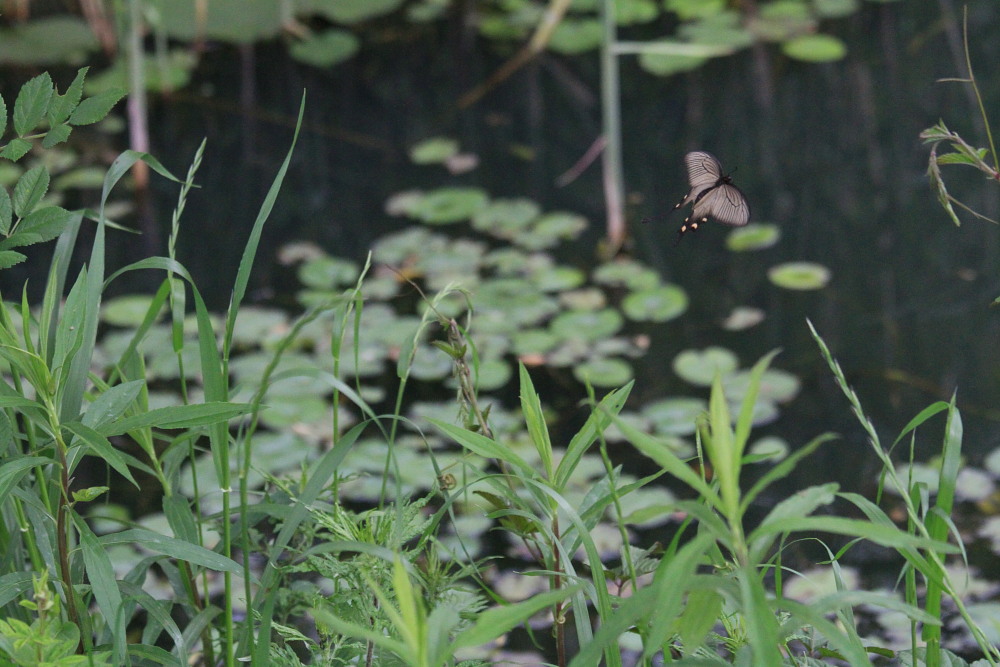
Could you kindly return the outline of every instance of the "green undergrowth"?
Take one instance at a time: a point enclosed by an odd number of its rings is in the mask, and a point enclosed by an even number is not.
[[[943,621],[958,622],[992,665],[999,657],[960,593],[948,564],[965,555],[952,518],[962,443],[961,417],[953,401],[934,403],[914,418],[891,446],[885,447],[818,332],[812,334],[902,500],[905,522],[893,521],[879,504],[829,483],[803,489],[772,506],[761,521],[747,521],[751,506],[833,436],[822,433],[778,461],[749,447],[762,402],[789,379],[773,373],[771,352],[727,383],[739,363],[723,349],[697,351],[673,360],[676,373],[707,389],[708,401],[661,415],[662,433],[626,412],[633,382],[580,394],[587,416],[572,433],[550,430],[551,415],[528,364],[515,365],[518,405],[495,409],[478,384],[493,336],[480,337],[477,297],[446,282],[426,294],[400,334],[365,320],[389,315],[372,290],[407,284],[405,266],[386,276],[368,264],[309,294],[303,312],[262,323],[243,302],[262,231],[288,169],[290,149],[251,229],[226,313],[213,315],[173,249],[202,151],[183,180],[170,175],[152,156],[128,151],[113,163],[103,181],[100,209],[94,213],[47,209],[45,167],[28,169],[0,202],[4,250],[55,239],[45,296],[38,305],[17,294],[0,311],[0,356],[7,365],[0,388],[0,512],[0,663],[23,665],[236,665],[480,665],[512,660],[563,665],[683,664],[966,664],[941,647]],[[109,225],[104,205],[128,169],[141,160],[180,186],[168,256],[148,258],[109,273],[103,258]],[[14,104],[15,148],[0,154],[16,161],[62,126],[91,118],[78,94],[59,95],[47,78],[24,87]],[[794,541],[821,538],[835,587],[806,603],[785,594],[793,572],[783,557]],[[861,540],[894,555],[901,564],[898,590],[870,592],[848,585],[840,560]],[[939,413],[945,419],[935,495],[923,483],[898,476],[893,448],[935,428],[926,422]],[[136,271],[157,271],[164,281],[130,324],[110,329],[115,310],[101,306],[106,289]],[[861,608],[892,610],[907,623],[909,649],[862,634],[856,614]],[[415,409],[409,396],[417,382],[441,383],[453,397],[447,410]],[[484,202],[478,193],[451,193],[428,204],[424,194],[408,202],[437,214]],[[643,478],[627,474],[607,442],[612,435],[648,459]],[[85,267],[72,276],[69,267],[83,220],[96,230]],[[380,390],[361,382],[371,358],[394,361],[395,374]],[[420,354],[432,351],[445,362],[446,376],[424,375]],[[663,545],[636,528],[669,524],[677,528]],[[517,291],[506,283],[493,295],[518,313]],[[608,316],[577,320],[563,327],[594,331]],[[689,454],[668,437],[672,428],[693,437]],[[563,230],[568,217],[559,215],[548,226]],[[339,276],[337,263],[326,260],[327,275]],[[131,513],[142,502],[154,504],[150,512]],[[662,490],[667,479],[683,499]],[[568,274],[547,272],[558,285]]]

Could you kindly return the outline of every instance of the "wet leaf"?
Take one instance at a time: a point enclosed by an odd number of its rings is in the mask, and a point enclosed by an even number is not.
[[[768,272],[768,279],[778,287],[794,290],[814,290],[821,289],[827,285],[831,278],[831,271],[823,265],[809,262],[789,262],[772,267]]]
[[[725,348],[712,346],[701,350],[689,349],[681,352],[673,359],[673,370],[679,377],[696,386],[707,387],[711,385],[716,375],[725,376],[738,369],[738,359],[735,353]]]
[[[669,284],[634,292],[624,299],[622,307],[627,317],[636,321],[666,322],[679,316],[687,310],[688,304],[688,297],[685,291],[677,285]]]

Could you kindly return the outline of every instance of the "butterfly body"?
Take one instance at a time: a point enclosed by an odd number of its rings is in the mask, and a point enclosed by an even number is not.
[[[693,211],[685,219],[678,233],[678,241],[687,230],[696,230],[700,224],[706,223],[711,219],[732,226],[742,226],[748,224],[750,217],[750,208],[745,196],[732,182],[731,176],[723,174],[721,164],[712,154],[702,151],[696,151],[685,154],[685,160],[690,188],[687,195],[675,206],[674,210],[691,203]]]

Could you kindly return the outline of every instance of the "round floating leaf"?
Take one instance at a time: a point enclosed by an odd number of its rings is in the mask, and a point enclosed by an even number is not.
[[[562,292],[576,288],[585,282],[586,276],[582,271],[573,267],[563,266],[557,266],[544,269],[531,275],[531,279],[539,289],[545,292]]]
[[[661,53],[656,53],[644,50],[639,57],[639,63],[642,68],[653,75],[662,76],[669,76],[674,74],[692,71],[703,65],[708,60],[708,56],[701,56]]]
[[[556,52],[568,55],[578,54],[595,49],[600,46],[603,35],[603,30],[599,21],[595,19],[582,19],[564,18],[552,33],[548,47]]]
[[[609,308],[596,311],[575,311],[563,313],[554,318],[551,324],[551,330],[557,335],[564,339],[575,339],[587,341],[594,341],[612,336],[619,331],[623,324],[623,319],[619,312]]]
[[[779,403],[785,403],[796,397],[800,389],[800,382],[796,376],[780,369],[770,368],[764,372],[761,378],[758,397]],[[749,371],[741,371],[723,377],[723,387],[725,396],[730,402],[737,403],[743,400],[749,385]]]
[[[699,398],[685,397],[679,397],[660,400],[644,407],[640,412],[652,422],[657,432],[672,435],[690,435],[696,431],[696,419],[708,409],[707,401]]]
[[[110,325],[128,327],[137,327],[145,317],[153,298],[145,295],[127,295],[105,300],[101,308],[101,319]]]
[[[631,290],[639,290],[658,286],[661,282],[658,274],[650,268],[634,260],[615,260],[601,265],[593,272],[593,279],[596,283],[614,287],[625,287]]]
[[[780,461],[787,457],[790,451],[787,441],[779,437],[773,436],[769,436],[760,439],[751,444],[749,450],[750,454],[757,456],[762,456],[774,461]]]
[[[595,358],[576,365],[573,370],[574,377],[581,382],[604,388],[614,388],[622,386],[632,379],[633,373],[631,366],[625,360],[610,358]]]
[[[772,423],[781,415],[778,406],[772,401],[764,397],[759,397],[753,406],[752,415],[752,426],[759,427]],[[730,402],[729,408],[731,416],[734,422],[742,406],[742,402]]]
[[[387,14],[395,10],[403,4],[403,0],[306,0],[300,4],[299,14],[315,12],[324,16],[332,21],[347,24],[358,23],[373,18]]]
[[[474,295],[474,302],[479,310],[478,321],[479,330],[483,332],[503,330],[510,331],[520,326],[530,325],[538,322],[558,311],[559,307],[556,301],[541,292],[531,283],[523,279],[509,278],[489,280],[478,287]]]
[[[416,217],[418,209],[425,199],[426,194],[419,190],[410,190],[397,193],[388,198],[385,205],[385,210],[388,215],[395,216],[399,216],[406,215],[412,217]]]
[[[537,250],[556,246],[560,240],[569,240],[577,237],[588,225],[586,218],[577,214],[565,212],[558,212],[548,214],[539,219],[522,233],[518,234],[514,240],[518,244],[529,249]]]
[[[432,137],[416,144],[410,149],[409,154],[410,160],[416,164],[428,164],[443,163],[449,158],[457,154],[459,150],[459,142],[455,139],[447,137]]]
[[[282,311],[277,309],[252,306],[244,306],[240,308],[239,315],[235,322],[233,333],[233,340],[241,345],[254,346],[259,345],[268,340],[272,340],[284,335],[288,332],[288,316]]]
[[[715,15],[722,13],[727,4],[726,0],[666,0],[666,9],[677,14],[679,19],[685,21],[696,18]]]
[[[417,206],[413,213],[418,219],[430,224],[447,224],[459,222],[471,218],[477,210],[486,205],[488,198],[487,193],[482,189],[470,187],[451,187],[438,189],[427,194]]]
[[[322,397],[315,396],[269,394],[266,406],[261,410],[261,422],[278,429],[286,428],[298,423],[316,422],[327,418],[328,404]]]
[[[75,188],[86,189],[94,189],[99,188],[103,185],[105,170],[98,167],[79,167],[64,173],[53,179],[52,186],[53,190],[63,190]]]
[[[597,288],[584,288],[563,292],[559,294],[559,301],[567,308],[573,310],[596,310],[607,306],[607,299],[603,291]]]
[[[678,36],[689,42],[722,47],[733,50],[747,47],[753,43],[754,37],[748,30],[744,28],[741,16],[736,12],[725,12],[713,16],[704,18],[681,26],[678,31]]]
[[[491,234],[500,238],[512,238],[540,215],[541,209],[537,203],[527,198],[501,198],[493,200],[487,205],[477,211],[473,217],[472,224],[474,228]]]
[[[557,336],[546,330],[542,329],[527,329],[515,333],[512,341],[514,354],[520,357],[531,355],[543,355],[553,348],[558,344],[559,340]]]
[[[693,385],[706,387],[711,386],[716,374],[724,377],[738,368],[738,358],[732,351],[721,347],[708,347],[702,350],[691,349],[680,352],[673,360],[673,370],[680,377]]]
[[[783,43],[782,50],[788,56],[795,59],[810,62],[830,62],[840,60],[846,56],[847,48],[843,41],[836,37],[830,35],[816,34],[798,36]]]
[[[651,0],[616,0],[615,5],[615,21],[620,25],[629,25],[647,23],[655,19],[659,14],[659,9],[656,4]]]
[[[765,314],[763,310],[751,307],[740,306],[733,309],[732,311],[721,324],[724,329],[731,331],[738,331],[750,328],[761,322],[765,318]]]
[[[767,248],[776,244],[780,238],[780,230],[775,224],[752,223],[744,227],[737,228],[730,232],[726,239],[727,249],[737,252],[756,250]]]
[[[622,305],[625,315],[634,321],[666,322],[677,317],[687,310],[689,301],[686,292],[678,286],[670,284],[658,287],[636,291],[626,297]]]
[[[295,59],[306,64],[321,68],[328,68],[352,58],[360,47],[360,42],[355,35],[345,30],[332,29],[314,35],[307,39],[293,43],[289,51],[290,55]]]
[[[410,376],[419,380],[429,381],[440,380],[451,375],[453,361],[448,354],[436,347],[427,345],[419,345],[410,368]]]
[[[816,15],[822,18],[842,18],[850,15],[859,9],[859,4],[858,0],[813,0],[812,6]]]
[[[345,259],[327,256],[322,256],[305,262],[300,265],[297,272],[299,281],[305,286],[317,289],[330,289],[356,283],[359,273],[359,269],[356,263]]]
[[[772,267],[768,272],[768,277],[772,283],[779,287],[794,290],[814,290],[823,288],[827,285],[831,277],[831,271],[823,265],[809,262],[790,262]]]
[[[243,44],[259,42],[276,36],[280,33],[284,19],[282,6],[272,0],[216,0],[203,4],[194,0],[172,0],[168,11],[160,11],[158,17],[158,26],[166,35],[184,41],[191,41],[198,37]]]
[[[391,265],[400,265],[413,255],[418,255],[436,243],[443,246],[446,239],[422,227],[412,226],[407,229],[396,234],[389,235],[381,238],[374,243],[373,250],[373,256],[376,261]]]
[[[813,31],[816,23],[807,5],[797,0],[776,0],[760,7],[758,15],[751,23],[752,30],[762,39],[773,41],[781,41]]]
[[[478,388],[483,391],[490,391],[498,389],[505,386],[510,380],[513,374],[510,364],[501,359],[488,359],[481,362],[479,366],[478,379]]]
[[[624,522],[630,525],[634,525],[644,528],[651,528],[665,524],[673,520],[675,511],[676,498],[672,492],[663,487],[644,487],[622,496],[619,501]]]
[[[82,62],[87,54],[98,49],[99,43],[94,33],[83,19],[70,16],[52,16],[43,18],[38,18],[6,28],[0,29],[0,63],[11,65],[42,66],[62,65],[71,62]]]

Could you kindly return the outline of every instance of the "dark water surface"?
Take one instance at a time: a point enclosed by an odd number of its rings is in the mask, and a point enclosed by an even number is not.
[[[934,81],[963,74],[960,26],[941,19],[950,2],[866,3],[854,18],[824,23],[824,29],[848,41],[849,55],[835,64],[813,65],[787,59],[775,45],[761,45],[709,63],[692,74],[660,79],[643,72],[629,56],[621,60],[625,166],[632,254],[690,292],[690,312],[655,331],[649,356],[637,367],[639,400],[689,391],[669,368],[679,350],[718,344],[737,350],[745,367],[776,346],[785,350],[774,363],[803,379],[803,392],[764,433],[780,433],[794,446],[824,431],[838,431],[844,438],[813,456],[801,472],[800,484],[835,479],[854,489],[871,485],[877,464],[808,333],[806,316],[825,337],[887,442],[924,406],[957,392],[966,427],[965,449],[974,462],[1000,444],[997,403],[1000,398],[1000,310],[989,306],[999,294],[997,226],[968,218],[960,229],[950,224],[926,182],[927,151],[918,132],[941,119],[975,145],[986,145],[967,86]],[[566,188],[553,183],[582,156],[601,131],[597,56],[542,56],[468,111],[455,111],[456,98],[490,74],[509,55],[448,23],[405,39],[366,44],[357,58],[325,72],[290,61],[282,45],[269,42],[241,52],[221,45],[206,53],[192,85],[182,92],[151,101],[153,154],[182,176],[203,135],[209,146],[183,224],[178,254],[217,309],[224,309],[247,233],[288,146],[302,89],[308,90],[306,123],[284,188],[265,231],[251,287],[255,298],[267,302],[294,288],[288,270],[277,265],[273,251],[286,241],[309,238],[334,254],[361,260],[377,237],[404,226],[382,210],[387,196],[403,189],[455,184],[483,186],[493,196],[535,197],[545,210],[566,209],[587,215],[593,226],[578,242],[562,250],[563,260],[583,267],[595,261],[604,215],[600,168],[596,163]],[[735,255],[724,248],[725,230],[709,225],[672,247],[679,217],[658,225],[638,225],[639,218],[667,211],[687,190],[681,157],[693,148],[718,154],[751,201],[755,220],[779,224],[783,240],[766,251]],[[1000,109],[1000,84],[996,77],[1000,4],[985,0],[970,3],[969,35],[987,110]],[[481,160],[479,168],[460,177],[408,163],[406,148],[437,133],[454,136]],[[765,271],[776,263],[801,259],[822,263],[834,272],[830,286],[819,292],[789,292],[770,285]],[[1000,211],[1000,189],[970,171],[952,167],[944,173],[962,200],[995,219]],[[756,305],[768,313],[765,322],[743,333],[725,332],[717,323],[735,305]],[[157,252],[162,254],[176,187],[156,180],[155,214],[163,232]],[[142,243],[118,234],[112,241],[122,263],[144,257]],[[925,456],[939,448],[943,419],[922,430],[918,445]]]

